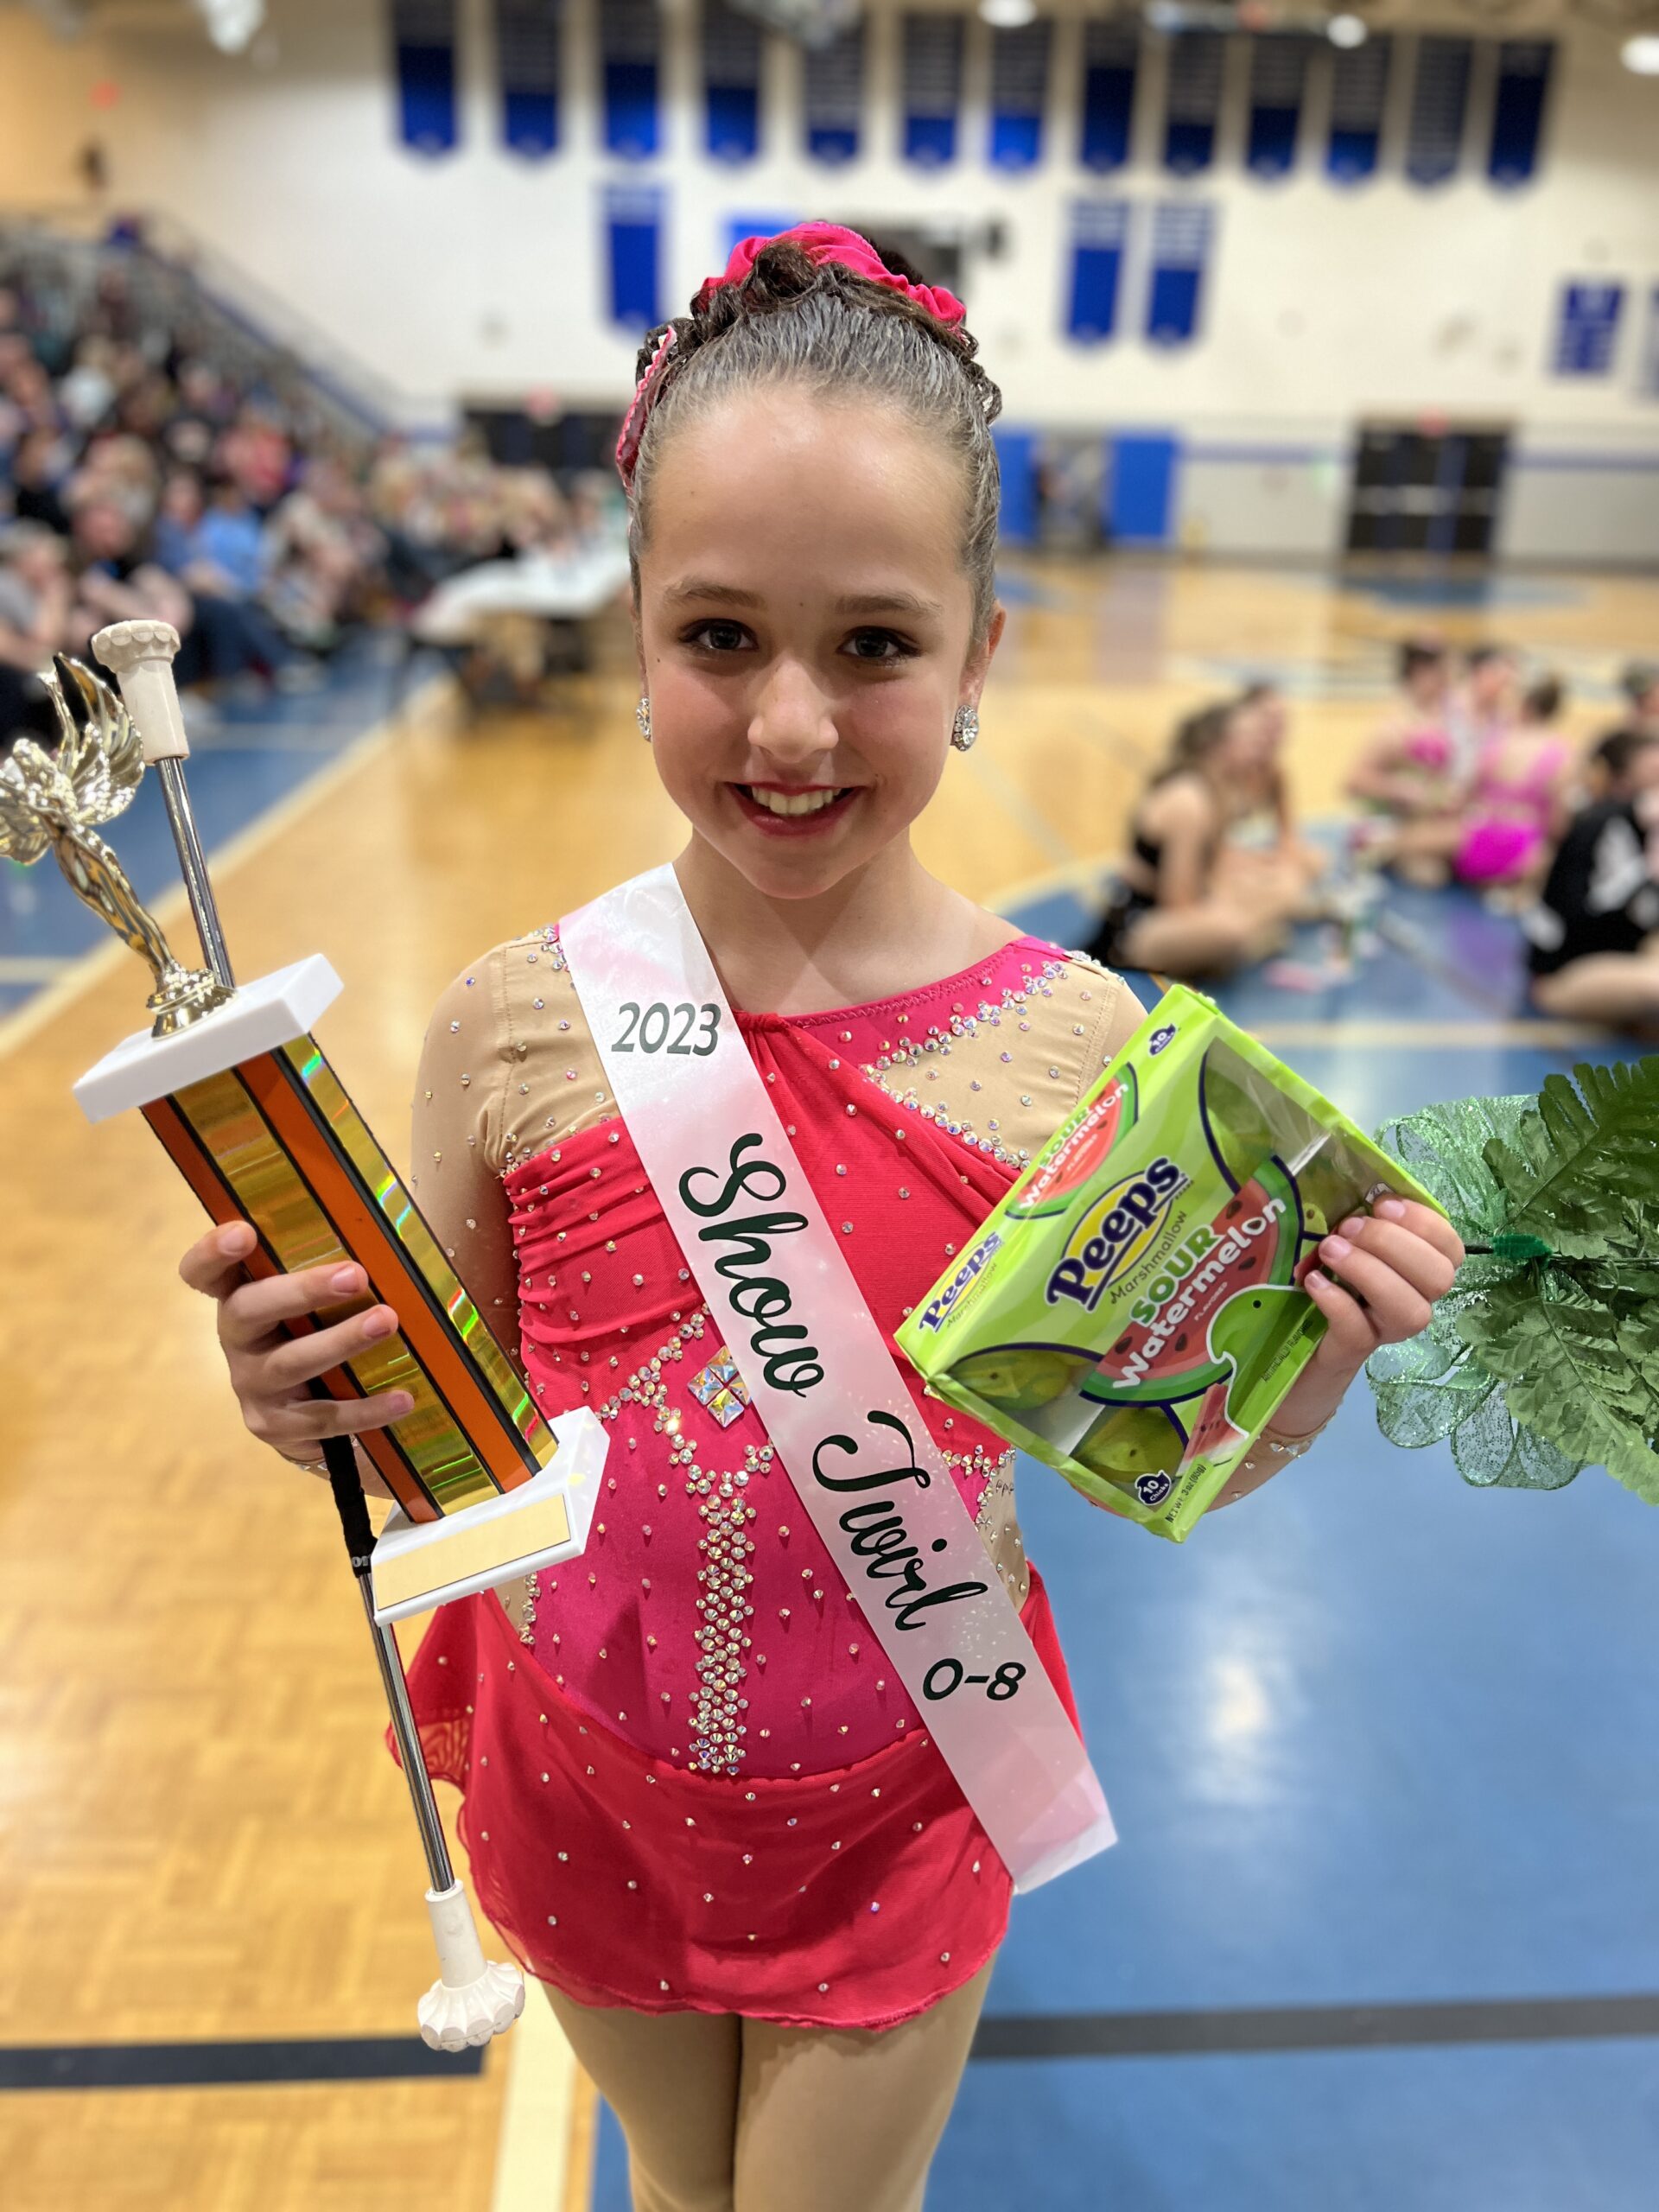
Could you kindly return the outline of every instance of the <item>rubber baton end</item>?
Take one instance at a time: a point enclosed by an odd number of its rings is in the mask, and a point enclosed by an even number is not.
[[[181,642],[172,626],[157,620],[137,620],[110,625],[94,634],[91,643],[99,658],[114,675],[141,741],[146,762],[151,766],[162,760],[188,758],[189,747],[171,666]]]
[[[483,2045],[508,2030],[523,2012],[525,1996],[524,1979],[515,1967],[485,1961],[466,1892],[459,1881],[444,1892],[425,1892],[442,1975],[419,2003],[418,2018],[421,2037],[431,2049],[454,2051]]]

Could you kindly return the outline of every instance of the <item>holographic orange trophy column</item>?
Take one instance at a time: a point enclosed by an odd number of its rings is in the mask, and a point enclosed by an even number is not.
[[[349,1440],[324,1446],[349,1554],[364,1602],[429,1866],[428,1902],[442,1971],[420,2006],[421,2033],[435,2047],[460,2049],[506,2029],[524,2005],[518,1969],[485,1962],[464,1891],[454,1874],[409,1701],[391,1622],[580,1553],[586,1542],[607,1446],[597,1418],[585,1410],[545,1421],[309,1031],[342,987],[327,961],[315,955],[241,987],[232,978],[183,773],[188,747],[170,666],[180,639],[166,624],[136,620],[100,631],[93,649],[117,677],[125,705],[88,669],[61,658],[47,677],[61,734],[54,752],[22,739],[0,766],[0,854],[28,864],[53,851],[71,886],[151,967],[150,1028],[129,1037],[75,1085],[75,1096],[92,1122],[138,1109],[212,1217],[251,1222],[259,1241],[247,1269],[257,1276],[355,1260],[368,1278],[365,1295],[288,1326],[300,1333],[378,1302],[397,1311],[398,1331],[323,1376],[321,1387],[340,1399],[402,1388],[414,1402],[404,1418],[359,1440],[398,1503],[378,1539],[372,1535]],[[97,829],[129,805],[148,762],[156,768],[203,951],[203,968],[183,968]]]

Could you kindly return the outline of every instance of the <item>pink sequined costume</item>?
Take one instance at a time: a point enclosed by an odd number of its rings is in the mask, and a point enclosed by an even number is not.
[[[466,1792],[461,1821],[481,1902],[525,1965],[583,2002],[744,2013],[791,2024],[880,2027],[911,2016],[976,1973],[1004,1933],[1010,1884],[809,1521],[759,1421],[717,1357],[723,1349],[607,1090],[553,931],[504,947],[454,987],[429,1031],[415,1128],[419,1198],[485,1306],[517,1297],[524,1370],[546,1411],[591,1405],[610,1432],[611,1455],[587,1554],[532,1580],[509,1611],[495,1596],[464,1601],[438,1614],[409,1671],[433,1769]],[[1027,938],[966,972],[895,1000],[803,1018],[739,1014],[741,1031],[872,1312],[888,1338],[1140,1019],[1117,978]],[[924,1395],[912,1389],[1051,1674],[1070,1698],[1040,1581],[1027,1567],[1013,1511],[1011,1457],[995,1436]]]

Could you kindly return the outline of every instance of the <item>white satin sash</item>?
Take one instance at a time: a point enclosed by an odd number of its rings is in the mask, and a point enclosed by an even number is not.
[[[1098,1780],[854,1279],[749,1054],[671,867],[664,866],[619,887],[563,922],[560,938],[577,995],[640,1160],[791,1483],[959,1785],[1020,1891],[1032,1890],[1112,1844],[1116,1834]],[[866,1111],[888,1111],[873,1088]]]

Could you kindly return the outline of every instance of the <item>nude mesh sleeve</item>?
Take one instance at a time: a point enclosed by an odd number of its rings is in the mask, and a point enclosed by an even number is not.
[[[517,1358],[517,1277],[507,1202],[499,1175],[505,1103],[514,1047],[506,1023],[499,955],[493,953],[455,978],[439,1000],[425,1036],[412,1108],[411,1192],[469,1294],[506,1350]]]

